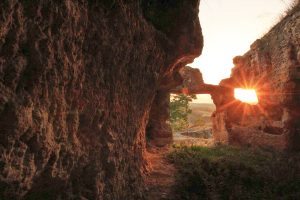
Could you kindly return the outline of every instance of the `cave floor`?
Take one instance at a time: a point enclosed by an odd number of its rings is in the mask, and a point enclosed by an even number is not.
[[[152,147],[148,148],[147,157],[149,164],[149,171],[145,178],[146,190],[146,196],[148,200],[169,200],[174,199],[172,189],[175,183],[175,178],[176,170],[174,166],[167,160],[166,156],[171,152],[171,148],[167,147]]]

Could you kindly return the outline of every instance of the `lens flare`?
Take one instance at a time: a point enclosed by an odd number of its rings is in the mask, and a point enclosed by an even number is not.
[[[234,91],[234,95],[236,99],[241,101],[245,103],[251,104],[253,105],[258,104],[258,100],[256,92],[254,89],[248,89],[236,88]]]

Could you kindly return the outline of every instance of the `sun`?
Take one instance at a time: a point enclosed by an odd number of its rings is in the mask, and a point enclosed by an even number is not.
[[[236,99],[242,101],[242,102],[254,105],[258,103],[258,100],[256,92],[254,89],[247,89],[238,88],[234,89],[234,95]]]

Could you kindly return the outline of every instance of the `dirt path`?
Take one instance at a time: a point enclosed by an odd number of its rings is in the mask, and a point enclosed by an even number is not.
[[[172,191],[172,186],[174,186],[175,182],[175,175],[176,171],[173,165],[167,161],[166,156],[170,151],[170,149],[166,147],[159,148],[153,147],[152,148],[148,150],[147,157],[148,160],[150,164],[150,169],[149,173],[146,177],[145,181],[147,189],[147,194],[148,200],[169,200],[174,199],[171,197]]]

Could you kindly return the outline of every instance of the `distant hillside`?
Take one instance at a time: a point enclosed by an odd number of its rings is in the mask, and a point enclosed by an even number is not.
[[[190,106],[192,113],[188,116],[189,124],[190,122],[190,127],[192,127],[197,130],[200,128],[201,129],[205,129],[211,127],[211,116],[212,114],[215,110],[215,106],[214,104],[204,103],[191,103]]]
[[[204,103],[190,103],[190,108],[191,108],[193,113],[201,112],[201,113],[205,112],[206,114],[206,112],[211,114],[211,113],[215,111],[216,108],[214,104]]]

